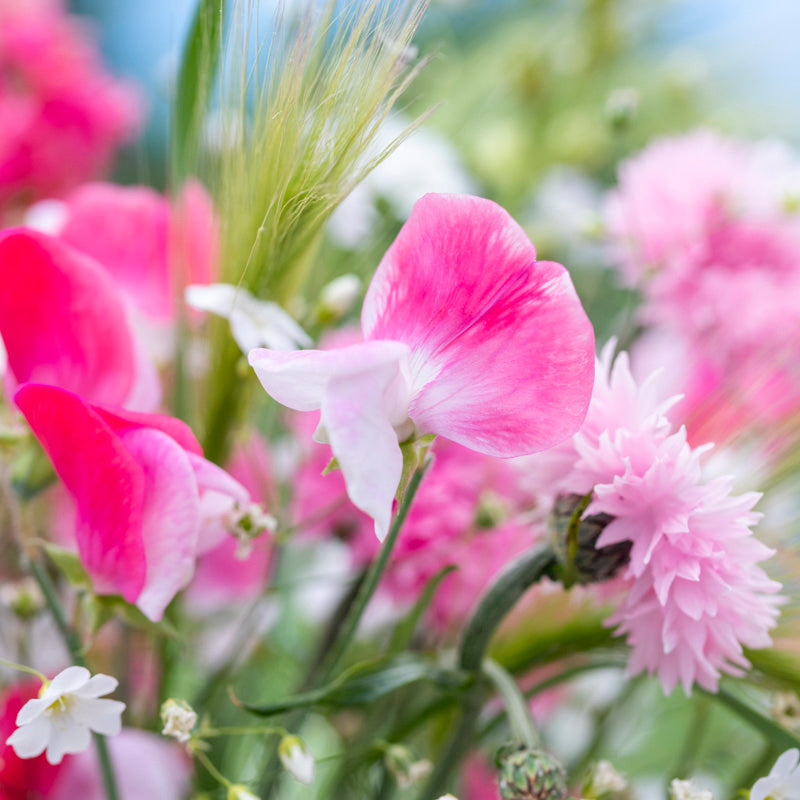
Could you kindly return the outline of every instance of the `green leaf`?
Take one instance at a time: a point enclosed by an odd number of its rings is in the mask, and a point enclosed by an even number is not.
[[[48,542],[42,545],[49,558],[59,569],[64,575],[70,584],[78,588],[87,589],[91,590],[92,586],[92,582],[81,561],[77,553]]]
[[[183,49],[175,93],[173,112],[173,140],[174,160],[179,180],[185,177],[196,154],[196,149],[205,116],[221,50],[221,37],[225,0],[199,0],[188,36]]]
[[[448,692],[461,690],[471,683],[471,678],[462,672],[441,668],[429,659],[409,654],[364,662],[349,669],[325,687],[296,695],[278,703],[262,705],[242,704],[245,709],[259,716],[269,716],[293,709],[319,705],[345,707],[369,704],[397,690],[422,681],[430,682]]]
[[[397,625],[388,648],[388,655],[396,655],[407,647],[422,617],[430,605],[437,590],[445,578],[457,569],[456,565],[451,564],[442,568],[429,580],[417,601],[411,610]]]
[[[800,748],[800,737],[779,725],[776,721],[757,710],[725,688],[721,688],[715,693],[699,690],[704,694],[725,706],[743,720],[759,731],[775,748],[781,752],[791,748]]]

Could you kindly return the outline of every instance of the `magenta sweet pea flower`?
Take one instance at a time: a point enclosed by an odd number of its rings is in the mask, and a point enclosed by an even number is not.
[[[593,332],[564,267],[551,262],[537,262],[534,245],[507,212],[491,201],[471,196],[429,194],[422,198],[378,267],[365,299],[360,322],[365,342],[330,351],[280,352],[256,348],[249,359],[266,391],[282,404],[300,411],[321,410],[320,438],[327,438],[340,465],[352,503],[372,517],[379,540],[388,532],[393,501],[403,470],[399,441],[435,433],[486,455],[509,457],[540,451],[574,434],[585,416],[593,379]]]
[[[179,420],[161,415],[135,413],[91,404],[71,392],[40,384],[23,384],[13,398],[52,461],[61,480],[76,503],[76,539],[81,559],[99,594],[120,594],[154,620],[160,619],[168,603],[191,578],[197,554],[218,544],[228,514],[250,501],[248,491],[221,469],[203,459],[200,446],[189,428]]]
[[[154,368],[141,354],[128,323],[125,306],[113,281],[99,263],[54,238],[38,232],[17,228],[0,233],[0,333],[7,352],[8,365],[6,381],[10,388],[17,384],[33,382],[57,385],[100,403],[150,409],[157,404],[160,391]]]

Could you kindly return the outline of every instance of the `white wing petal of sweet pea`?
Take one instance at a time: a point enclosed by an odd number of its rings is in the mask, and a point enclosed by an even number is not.
[[[28,701],[20,710],[16,720],[17,728],[6,741],[20,758],[33,758],[46,751],[47,762],[58,765],[66,754],[78,753],[88,748],[91,740],[90,731],[109,736],[119,734],[121,727],[121,714],[125,707],[123,702],[100,698],[117,688],[118,680],[102,673],[92,676],[85,667],[73,666],[64,670],[45,686],[39,697]]]
[[[312,340],[297,322],[277,304],[256,298],[246,290],[229,284],[218,283],[206,285],[193,285],[186,288],[185,295],[187,304],[195,309],[216,314],[228,320],[235,340],[245,355],[254,348],[267,347],[282,350],[290,350],[311,346]]]
[[[800,800],[800,767],[798,763],[800,759],[800,750],[793,748],[783,753],[777,760],[769,775],[760,779],[754,784],[750,793],[750,800],[765,800],[770,797],[774,800]]]
[[[383,541],[389,529],[393,501],[402,473],[402,456],[398,438],[406,438],[414,428],[408,417],[411,393],[407,365],[410,348],[402,342],[378,340],[330,351],[283,352],[267,350],[253,350],[248,358],[265,390],[278,402],[298,411],[321,410],[321,419],[317,439],[327,438],[342,470],[349,496],[355,505],[374,519],[376,536]]]

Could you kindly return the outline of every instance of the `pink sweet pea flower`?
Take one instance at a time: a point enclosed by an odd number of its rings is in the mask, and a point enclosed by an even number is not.
[[[417,435],[438,434],[486,455],[509,457],[539,451],[560,442],[576,430],[586,414],[593,376],[593,332],[564,267],[550,262],[537,262],[534,246],[508,213],[493,202],[478,197],[430,194],[422,198],[378,267],[365,298],[361,319],[365,342],[331,351],[276,352],[259,348],[250,352],[250,362],[267,392],[280,403],[299,411],[321,410],[320,435],[324,432],[341,467],[352,503],[372,517],[379,540],[388,533],[394,497],[403,471],[400,442]]]
[[[17,390],[14,399],[49,456],[59,476],[76,503],[76,536],[79,554],[99,594],[121,594],[128,602],[135,603],[150,619],[159,620],[172,598],[191,579],[196,555],[217,545],[224,535],[228,514],[250,501],[248,492],[224,471],[204,459],[200,447],[190,429],[179,420],[160,415],[135,413],[91,404],[74,394],[52,386],[25,384]]]
[[[28,382],[48,383],[68,389],[99,403],[149,409],[157,404],[160,391],[154,370],[139,352],[128,323],[124,304],[112,280],[97,262],[50,236],[20,228],[0,233],[0,331],[7,353],[8,365],[6,380],[8,387]]]

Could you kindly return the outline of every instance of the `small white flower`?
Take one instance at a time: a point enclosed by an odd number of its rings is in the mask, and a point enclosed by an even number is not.
[[[584,793],[594,797],[599,797],[608,793],[624,791],[628,785],[626,778],[616,770],[608,760],[599,760],[594,767],[590,778],[588,787]]]
[[[246,290],[229,284],[218,283],[207,285],[190,285],[184,293],[188,305],[198,310],[211,312],[228,320],[234,338],[244,354],[255,348],[265,347],[277,350],[294,350],[300,346],[309,347],[314,343],[308,335],[292,317],[277,304],[256,298]]]
[[[798,764],[800,757],[800,750],[793,748],[783,753],[777,760],[768,776],[761,778],[754,784],[750,793],[750,800],[765,800],[770,797],[774,800],[798,800],[800,796],[800,768]]]
[[[182,700],[178,701],[170,698],[163,703],[160,710],[160,716],[163,724],[162,735],[169,736],[182,743],[187,742],[191,737],[191,732],[197,723],[198,715],[187,702]]]
[[[306,747],[305,743],[299,737],[290,735],[282,738],[278,751],[279,757],[285,769],[297,780],[306,785],[310,785],[314,779],[315,762],[313,757]]]
[[[345,274],[336,278],[324,286],[320,293],[320,304],[322,309],[335,318],[340,318],[350,311],[360,295],[362,283],[358,276],[351,274]]]
[[[240,784],[230,785],[227,794],[227,800],[261,800],[258,796],[249,791],[246,787]]]
[[[448,793],[448,794],[442,796],[436,799],[439,800],[459,800],[453,795]]]
[[[47,762],[58,765],[66,754],[81,753],[89,747],[91,740],[90,731],[109,736],[119,734],[121,727],[121,714],[126,705],[119,701],[99,698],[117,689],[118,681],[111,676],[100,674],[92,676],[85,667],[73,666],[62,671],[51,681],[43,686],[38,698],[29,700],[20,710],[16,718],[17,729],[5,742],[14,748],[17,756],[24,759],[33,758],[45,751]]]
[[[708,790],[699,788],[693,780],[688,780],[672,779],[670,786],[670,796],[671,800],[713,800],[712,793]]]

